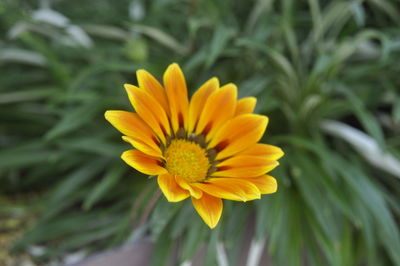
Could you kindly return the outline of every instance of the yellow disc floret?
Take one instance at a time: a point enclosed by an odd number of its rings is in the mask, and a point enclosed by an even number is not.
[[[166,161],[165,166],[169,173],[175,175],[181,176],[189,182],[199,182],[205,180],[207,175],[208,170],[211,165],[207,156],[206,151],[202,148],[197,143],[182,139],[173,139],[170,144],[166,150],[164,156]]]

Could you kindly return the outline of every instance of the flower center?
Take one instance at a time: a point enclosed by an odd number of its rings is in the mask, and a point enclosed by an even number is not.
[[[164,155],[166,161],[165,166],[170,174],[177,175],[183,177],[186,181],[191,182],[197,182],[202,181],[206,179],[207,173],[211,165],[206,152],[199,144],[187,140],[181,139],[173,139],[170,144],[166,150]]]

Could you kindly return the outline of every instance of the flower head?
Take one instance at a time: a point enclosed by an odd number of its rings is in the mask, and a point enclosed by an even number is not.
[[[272,145],[257,143],[263,135],[268,123],[268,117],[252,113],[257,99],[250,97],[237,100],[237,87],[231,83],[220,87],[218,79],[214,77],[205,83],[194,93],[189,102],[185,78],[178,64],[171,64],[164,74],[164,87],[150,74],[144,70],[137,71],[138,87],[125,83],[125,88],[136,113],[110,110],[105,113],[106,119],[123,134],[123,140],[131,144],[135,149],[125,151],[121,157],[126,163],[144,174],[157,175],[159,187],[169,202],[178,202],[190,197],[194,207],[207,225],[212,229],[216,226],[221,216],[223,206],[222,199],[245,201],[259,199],[261,194],[274,193],[277,189],[277,184],[274,178],[266,174],[278,165],[277,160],[284,155],[281,149]]]

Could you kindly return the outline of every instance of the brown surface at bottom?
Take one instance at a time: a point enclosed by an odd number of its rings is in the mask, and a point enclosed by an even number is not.
[[[78,263],[70,265],[68,266],[145,266],[149,265],[149,259],[151,255],[153,249],[153,245],[150,240],[143,240],[138,243],[131,244],[115,249],[96,255],[90,257]]]
[[[153,253],[154,244],[149,238],[143,239],[138,242],[130,244],[101,253],[97,255],[94,255],[78,263],[67,266],[149,266]],[[237,256],[236,261],[232,264],[235,266],[246,266],[251,242],[254,236],[254,214],[249,220],[243,233],[241,247]],[[192,258],[192,266],[210,266],[208,265],[204,265],[204,259],[206,256],[207,246],[203,243]],[[266,244],[258,265],[272,265],[270,257],[268,254],[268,244]],[[173,266],[178,265],[178,250],[175,250],[168,262],[168,266]],[[179,245],[175,248],[179,249]]]

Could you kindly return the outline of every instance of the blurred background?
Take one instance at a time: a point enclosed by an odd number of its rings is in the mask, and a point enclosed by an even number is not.
[[[356,266],[361,265],[400,265],[400,27],[400,2],[385,0],[280,0],[225,1],[175,0],[67,1],[1,0],[0,8],[0,265],[61,265],[76,262],[90,255],[146,239],[154,243],[149,265],[188,265],[198,254],[202,254],[203,265],[257,265],[261,260],[263,265],[293,266],[308,265]],[[137,84],[135,71],[143,67],[159,78],[170,62],[178,62],[185,73],[191,93],[210,77],[218,76],[222,84],[232,82],[239,86],[239,97],[256,96],[258,100],[256,112],[269,116],[270,123],[263,141],[282,147],[286,155],[280,160],[281,165],[271,173],[278,179],[278,192],[253,202],[225,202],[222,220],[215,230],[209,230],[192,208],[190,200],[172,205],[159,195],[157,182],[128,167],[119,157],[130,146],[121,141],[120,134],[102,117],[106,109],[132,110],[122,86],[126,83]]]

